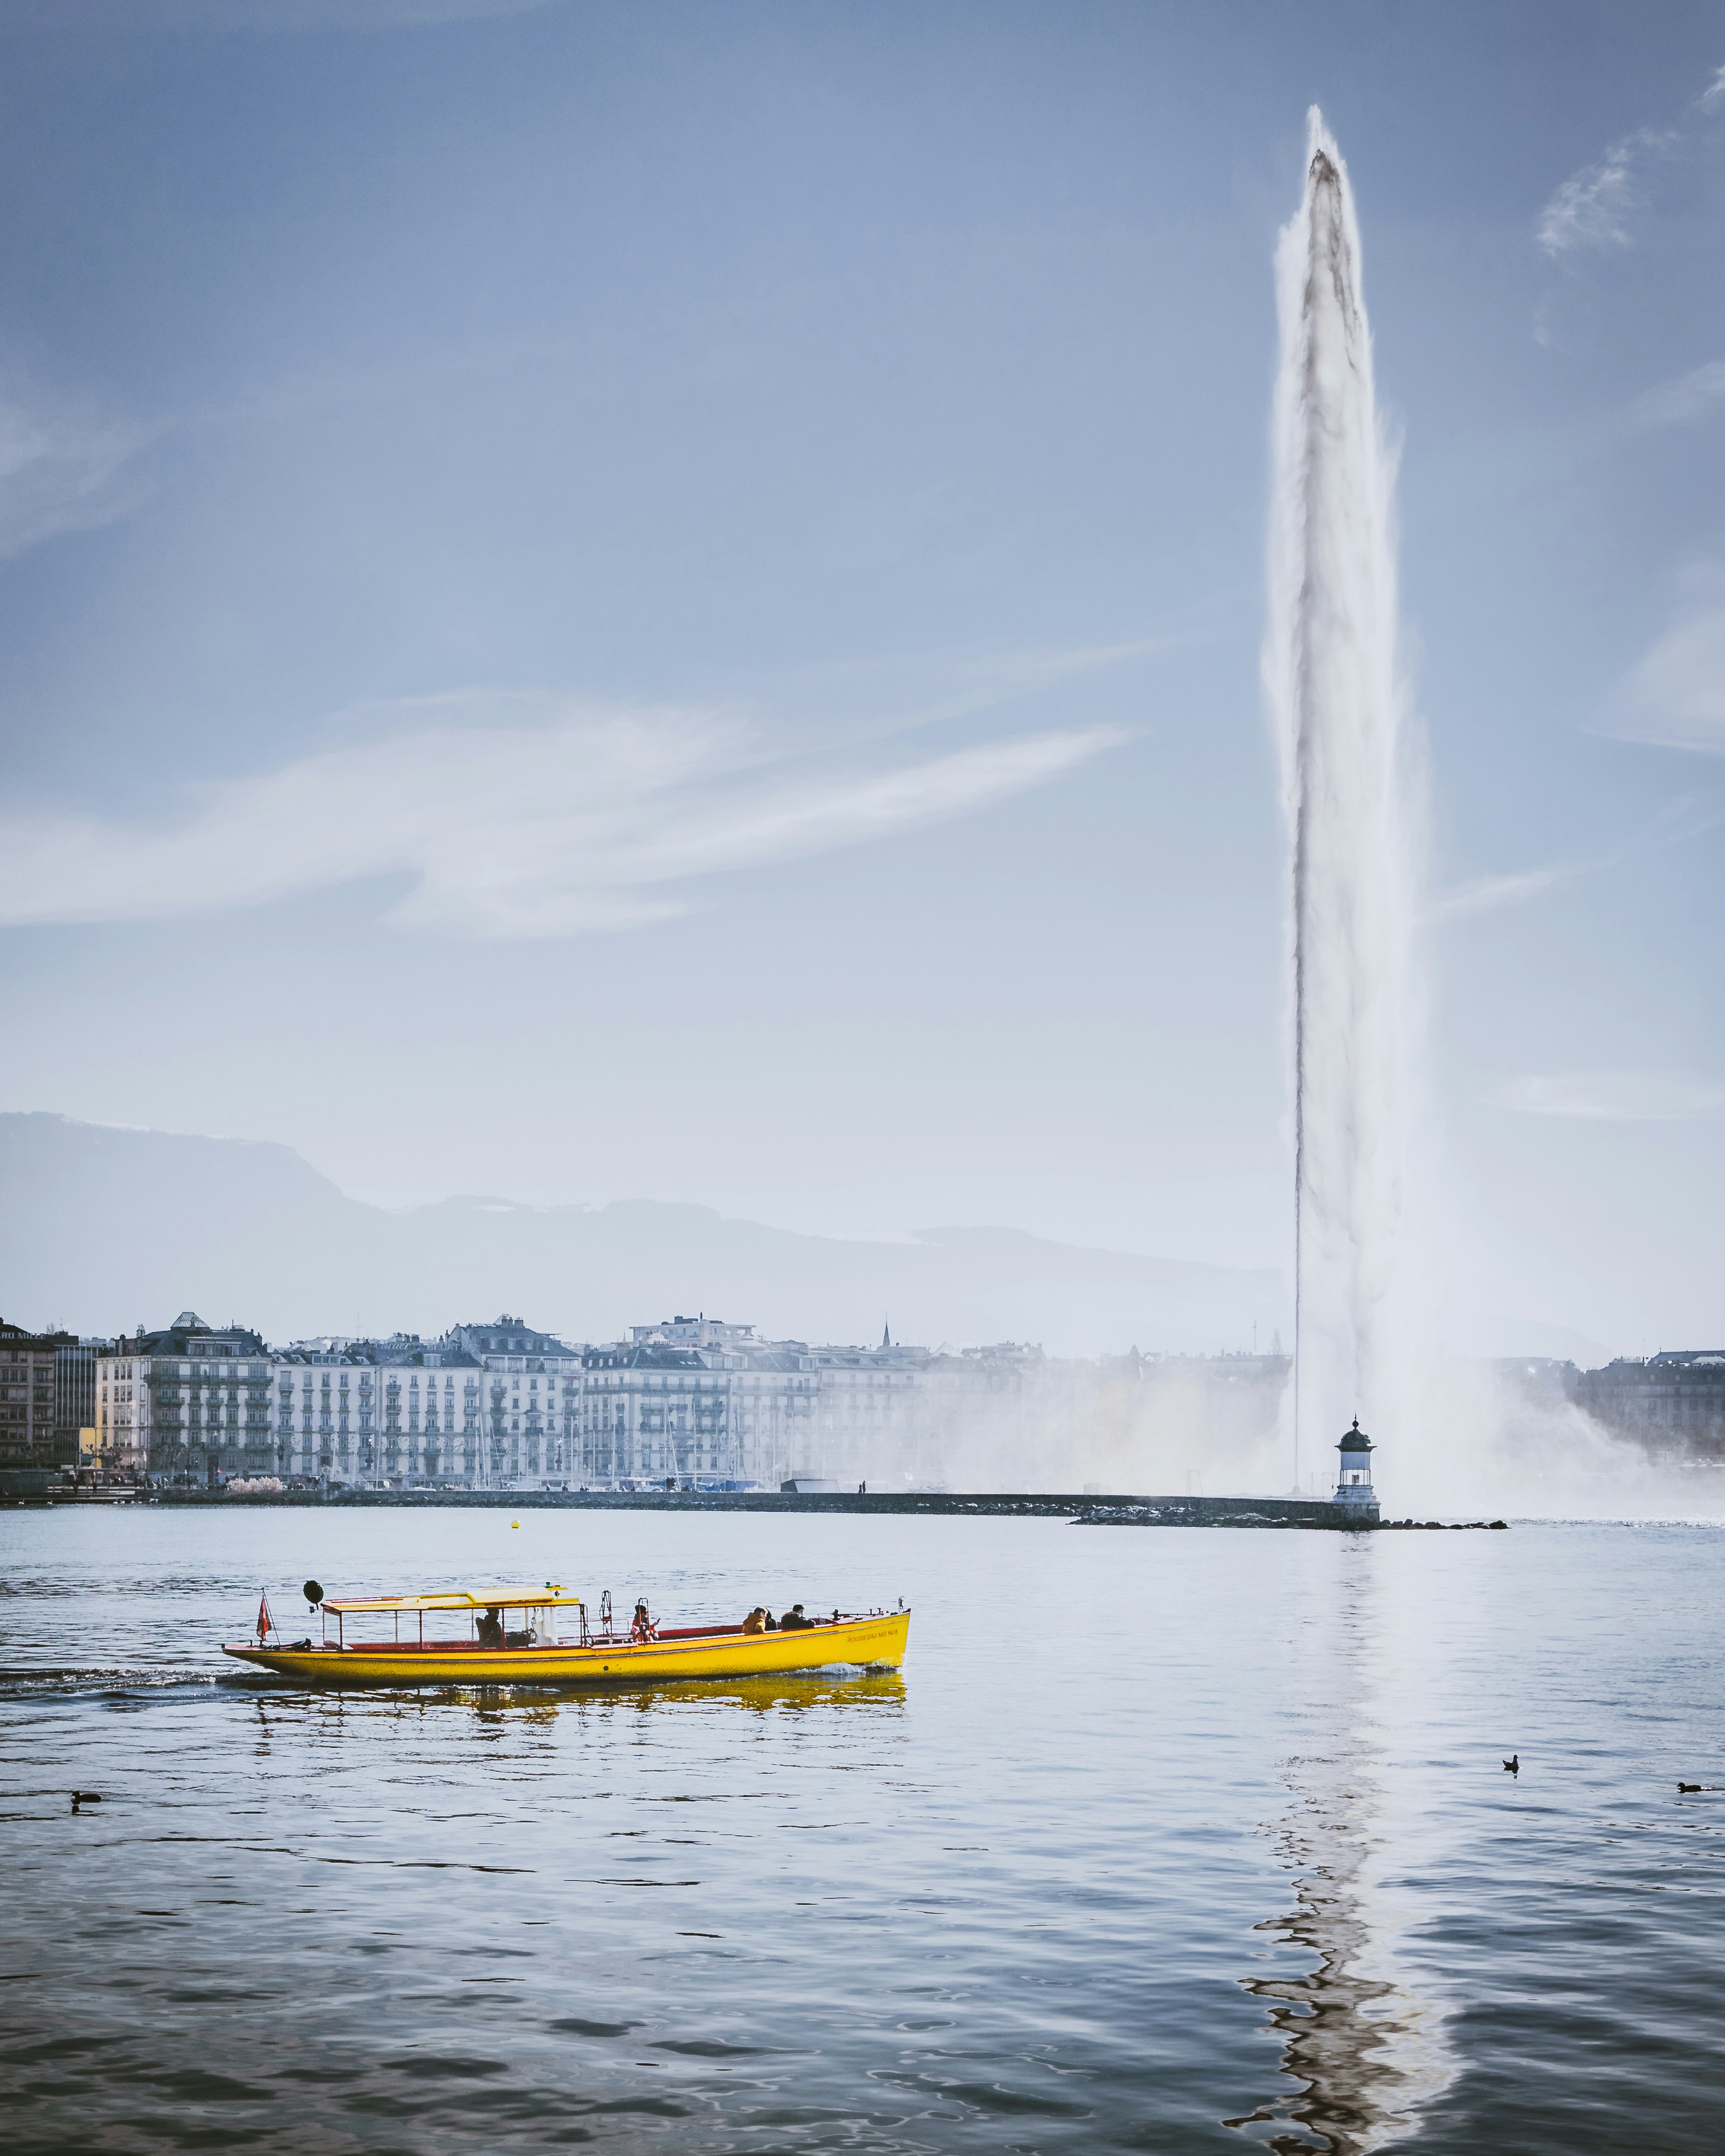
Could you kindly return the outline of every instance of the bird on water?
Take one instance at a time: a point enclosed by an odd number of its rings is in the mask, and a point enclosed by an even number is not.
[[[1519,1769],[1518,1753],[1502,1761],[1503,1769],[1514,1774],[1518,1774]]]
[[[75,1790],[70,1793],[72,1810],[77,1811],[85,1804],[101,1803],[102,1799],[99,1793]]]
[[[1702,1785],[1679,1781],[1677,1786],[1679,1794],[1689,1794],[1698,1793],[1702,1790]]]

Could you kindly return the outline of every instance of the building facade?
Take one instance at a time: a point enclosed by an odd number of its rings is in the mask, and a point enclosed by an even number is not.
[[[267,1475],[275,1464],[275,1441],[270,1404],[269,1353],[259,1335],[243,1326],[212,1327],[187,1310],[167,1327],[118,1340],[96,1357],[95,1376],[97,1444],[104,1465],[123,1471],[141,1471],[171,1480],[215,1481],[219,1474]]]
[[[584,1358],[582,1477],[611,1483],[682,1478],[689,1473],[692,1436],[722,1438],[721,1388],[709,1388],[707,1369],[698,1351],[652,1339],[589,1349]]]
[[[1673,1461],[1725,1460],[1725,1349],[1662,1352],[1647,1358],[1619,1358],[1600,1368],[1581,1373],[1573,1386],[1576,1403],[1607,1428]]]
[[[414,1335],[398,1334],[382,1342],[329,1337],[295,1342],[273,1356],[278,1470],[284,1476],[370,1486],[401,1486],[442,1483],[475,1486],[486,1481],[482,1432],[482,1371],[475,1358],[445,1340],[427,1343]]]
[[[90,1468],[100,1467],[97,1433],[97,1368],[100,1357],[111,1350],[112,1342],[95,1337],[69,1338],[55,1350],[56,1442],[57,1465]]]
[[[1034,1396],[1047,1367],[1040,1350],[1010,1344],[952,1353],[893,1342],[888,1332],[876,1348],[759,1340],[750,1326],[681,1317],[633,1328],[630,1341],[591,1348],[585,1357],[582,1434],[577,1471],[584,1482],[663,1481],[778,1486],[789,1478],[818,1477],[845,1486],[939,1486],[956,1474],[999,1477],[1023,1448],[1026,1431],[1048,1428],[1049,1404]]]
[[[896,1483],[942,1479],[930,1446],[932,1366],[942,1359],[923,1348],[894,1344],[886,1329],[879,1348],[825,1346],[804,1350],[809,1365],[819,1375],[819,1387],[812,1428],[807,1432],[806,1456],[796,1460],[788,1472],[824,1477],[854,1487],[868,1479]]]
[[[521,1318],[506,1314],[490,1324],[457,1324],[445,1337],[447,1345],[469,1354],[483,1371],[484,1474],[491,1481],[567,1479],[579,1472],[584,1348],[529,1327]]]
[[[67,1447],[59,1380],[59,1358],[76,1351],[80,1344],[74,1336],[63,1332],[40,1332],[0,1321],[0,1467],[44,1469],[76,1464],[76,1424]]]
[[[807,1458],[820,1381],[800,1342],[760,1342],[750,1327],[681,1317],[654,1326],[633,1327],[631,1341],[588,1349],[584,1358],[581,1438],[577,1471],[583,1481],[608,1483],[675,1481],[716,1486],[756,1483],[773,1488]]]

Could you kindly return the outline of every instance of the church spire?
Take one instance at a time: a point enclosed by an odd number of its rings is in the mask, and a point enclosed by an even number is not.
[[[883,1335],[880,1345],[883,1350],[889,1349],[892,1347],[890,1331],[890,1322],[883,1323]]]

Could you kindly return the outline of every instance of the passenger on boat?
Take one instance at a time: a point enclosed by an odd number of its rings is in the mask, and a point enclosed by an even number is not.
[[[633,1640],[639,1642],[657,1639],[657,1631],[645,1599],[639,1599],[635,1607],[630,1636]]]
[[[768,1623],[767,1614],[763,1608],[757,1606],[748,1613],[741,1628],[744,1635],[753,1635],[764,1634]]]
[[[810,1622],[803,1614],[803,1605],[798,1602],[782,1615],[779,1623],[779,1630],[785,1630],[807,1629],[810,1628]]]
[[[477,1626],[477,1644],[482,1647],[501,1649],[504,1645],[504,1634],[500,1606],[490,1606],[486,1609]]]
[[[770,1632],[780,1629],[777,1620],[775,1620],[769,1611],[763,1611],[763,1630]]]

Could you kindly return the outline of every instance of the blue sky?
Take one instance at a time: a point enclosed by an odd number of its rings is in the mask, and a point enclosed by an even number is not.
[[[1724,1337],[1725,1042],[1720,930],[1725,798],[1725,28],[1697,7],[459,5],[459,0],[15,0],[0,13],[0,968],[9,1022],[2,1106],[290,1142],[352,1192],[392,1203],[480,1190],[531,1200],[691,1198],[798,1228],[890,1233],[939,1222],[1001,1222],[1077,1241],[1250,1265],[1284,1262],[1289,1235],[1281,998],[1281,832],[1258,676],[1275,232],[1296,202],[1308,103],[1335,127],[1358,192],[1381,393],[1402,434],[1403,594],[1432,771],[1429,1104],[1448,1252],[1442,1325],[1461,1346],[1686,1345]]]

